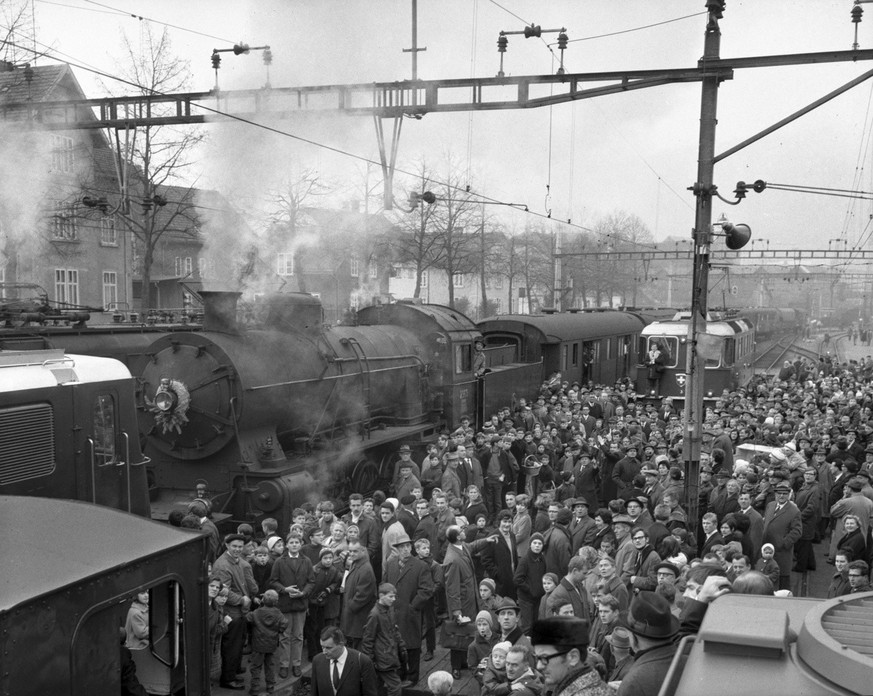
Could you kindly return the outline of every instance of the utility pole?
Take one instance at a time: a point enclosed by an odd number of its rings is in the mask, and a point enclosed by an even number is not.
[[[686,375],[686,394],[683,424],[683,454],[686,464],[686,499],[689,521],[695,533],[698,524],[700,456],[704,415],[704,375],[705,359],[698,351],[698,337],[706,332],[709,259],[712,236],[712,211],[717,101],[720,75],[716,72],[703,78],[702,89],[697,180],[692,189],[696,197],[695,220],[693,239],[692,303],[687,346]],[[723,11],[723,2],[709,0],[706,5],[709,12],[705,35],[704,53],[700,63],[704,72],[708,61],[719,59],[721,34],[718,23]]]
[[[414,81],[418,79],[417,66],[417,52],[427,51],[426,47],[419,48],[417,42],[417,0],[412,0],[412,46],[408,49],[402,49],[402,52],[411,53],[412,63],[412,74],[411,79]],[[414,101],[417,95],[414,89],[412,95]],[[413,103],[417,103],[415,100]]]

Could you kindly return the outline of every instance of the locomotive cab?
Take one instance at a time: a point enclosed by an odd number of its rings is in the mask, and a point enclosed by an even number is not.
[[[652,400],[658,400],[667,396],[680,400],[684,399],[687,380],[687,359],[689,318],[681,313],[673,321],[652,323],[643,329],[640,336],[639,356],[640,361],[637,367],[637,392]],[[725,389],[732,389],[749,381],[752,376],[752,361],[755,350],[755,335],[753,326],[743,318],[707,321],[705,332],[698,335],[697,349],[703,360],[704,398],[712,400],[719,397]],[[649,356],[659,352],[658,369],[653,369]]]

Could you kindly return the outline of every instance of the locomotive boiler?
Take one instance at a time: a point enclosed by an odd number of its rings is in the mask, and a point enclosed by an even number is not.
[[[324,327],[319,299],[300,293],[269,296],[262,302],[260,328],[242,328],[236,321],[236,293],[206,293],[203,331],[167,333],[149,346],[140,374],[140,426],[151,461],[149,469],[153,514],[161,518],[188,496],[196,480],[206,478],[219,511],[240,522],[267,515],[288,523],[292,509],[312,495],[345,498],[350,492],[369,492],[391,474],[387,470],[400,443],[433,438],[442,423],[450,423],[472,404],[475,380],[472,374],[472,345],[479,332],[466,316],[436,305],[394,304],[360,311],[357,326]]]

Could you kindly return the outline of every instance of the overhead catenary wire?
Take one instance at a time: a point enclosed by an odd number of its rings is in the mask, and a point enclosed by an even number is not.
[[[192,104],[197,108],[208,113],[303,143],[346,157],[377,166],[381,166],[380,162],[372,158],[352,152],[243,117],[222,111],[204,104]],[[522,208],[485,194],[474,192],[467,187],[433,179],[434,183],[447,189],[465,194],[472,199],[505,206],[540,219],[547,220],[584,232],[596,234],[595,230],[568,220],[556,219],[545,213],[540,213],[527,207]],[[77,68],[157,96],[165,96],[163,92],[149,88],[122,77],[73,61],[61,61]],[[649,244],[626,238],[614,233],[599,233],[601,239],[611,238],[616,241],[629,244],[635,247],[647,249],[659,249],[657,244]],[[395,171],[414,178],[420,174],[397,167]],[[40,54],[56,59],[52,54],[54,48]],[[35,53],[36,49],[27,49]]]

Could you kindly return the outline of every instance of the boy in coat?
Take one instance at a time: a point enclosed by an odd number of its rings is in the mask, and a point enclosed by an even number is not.
[[[271,589],[264,592],[261,606],[253,612],[246,614],[246,619],[252,626],[251,641],[250,694],[258,694],[262,667],[264,668],[267,693],[272,694],[275,687],[274,655],[279,646],[280,635],[287,629],[288,621],[278,608],[279,594]]]
[[[370,612],[364,628],[364,633],[361,645],[362,652],[373,660],[377,674],[384,686],[388,696],[401,696],[402,690],[400,674],[406,661],[406,653],[405,644],[396,623],[394,607],[397,597],[396,588],[389,583],[382,583],[379,587],[379,600]]]

